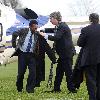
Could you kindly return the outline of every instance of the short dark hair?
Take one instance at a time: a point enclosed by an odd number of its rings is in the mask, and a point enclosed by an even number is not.
[[[38,22],[36,20],[32,20],[29,22],[29,26],[33,26],[31,25],[34,24],[38,25]]]
[[[96,13],[91,13],[89,16],[89,18],[90,22],[97,23],[99,23],[99,15]]]

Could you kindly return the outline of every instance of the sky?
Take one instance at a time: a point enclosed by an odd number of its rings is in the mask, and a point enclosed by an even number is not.
[[[84,13],[83,7],[82,6],[81,1],[85,1],[86,5],[90,5],[90,6],[91,10],[93,7],[97,9],[100,5],[100,0],[25,0],[20,0],[24,6],[28,6],[26,7],[30,8],[40,14],[47,15],[49,15],[51,12],[56,11],[60,11],[63,17],[64,16],[72,16],[73,14],[72,15],[73,11],[72,12],[71,8],[78,13],[77,15],[82,15]],[[92,1],[91,5],[90,3]],[[97,12],[99,11],[97,10],[96,10]],[[82,13],[82,14],[78,14],[80,13]],[[81,9],[80,7],[81,5]]]
[[[17,8],[22,7],[20,8],[26,7],[31,9],[35,11],[37,14],[42,15],[46,15],[46,16],[55,11],[60,11],[62,16],[62,19],[65,20],[69,18],[69,19],[73,19],[69,17],[80,17],[76,19],[79,20],[79,18],[82,19],[81,17],[88,17],[89,13],[96,11],[96,12],[100,14],[100,0],[17,0],[18,2],[18,4],[16,8],[19,7]],[[14,1],[12,0],[6,0],[7,1]],[[22,5],[23,6],[18,6],[18,5]],[[5,1],[3,0],[1,0],[3,1]]]
[[[16,8],[19,7],[17,8],[22,7],[19,5],[23,5],[23,7],[27,7],[33,10],[37,13],[43,15],[48,15],[53,12],[56,11],[60,11],[63,17],[64,16],[68,16],[66,17],[71,16],[84,16],[88,15],[92,12],[100,13],[100,0],[4,0],[0,0],[0,1],[4,2],[6,1],[7,3],[5,4],[11,3],[13,1],[13,2],[15,5],[16,7],[16,1],[18,2],[18,4]]]
[[[62,14],[67,13],[65,14],[69,13],[68,10],[65,10],[69,8],[67,6],[69,2],[67,1],[69,0],[63,0],[63,3],[62,0],[21,0],[24,6],[26,6],[32,9],[35,9],[33,10],[38,12],[37,13],[45,15],[49,15],[51,12],[56,11],[60,11]]]

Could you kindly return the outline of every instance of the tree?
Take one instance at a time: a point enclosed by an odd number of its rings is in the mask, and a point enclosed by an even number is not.
[[[72,2],[69,4],[69,8],[73,16],[74,15],[74,16],[86,16],[89,15],[90,13],[96,12],[99,13],[100,11],[99,9],[100,9],[100,6],[99,5],[100,5],[99,0],[76,0],[75,2]],[[96,2],[97,1],[97,2]],[[97,3],[98,2],[98,3]]]
[[[12,7],[14,10],[14,8],[18,8],[22,6],[21,1],[22,0],[0,0],[0,2],[6,6]]]

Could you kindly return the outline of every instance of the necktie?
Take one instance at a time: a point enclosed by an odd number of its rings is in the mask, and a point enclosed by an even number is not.
[[[32,40],[32,33],[29,39],[28,45],[26,51],[29,52],[31,48]]]

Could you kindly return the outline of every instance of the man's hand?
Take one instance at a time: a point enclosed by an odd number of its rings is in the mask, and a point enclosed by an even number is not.
[[[45,38],[47,40],[48,39],[48,35],[47,34],[43,32],[39,32],[39,34]]]
[[[42,32],[39,32],[41,36],[42,35],[44,38],[46,34],[47,33]]]

